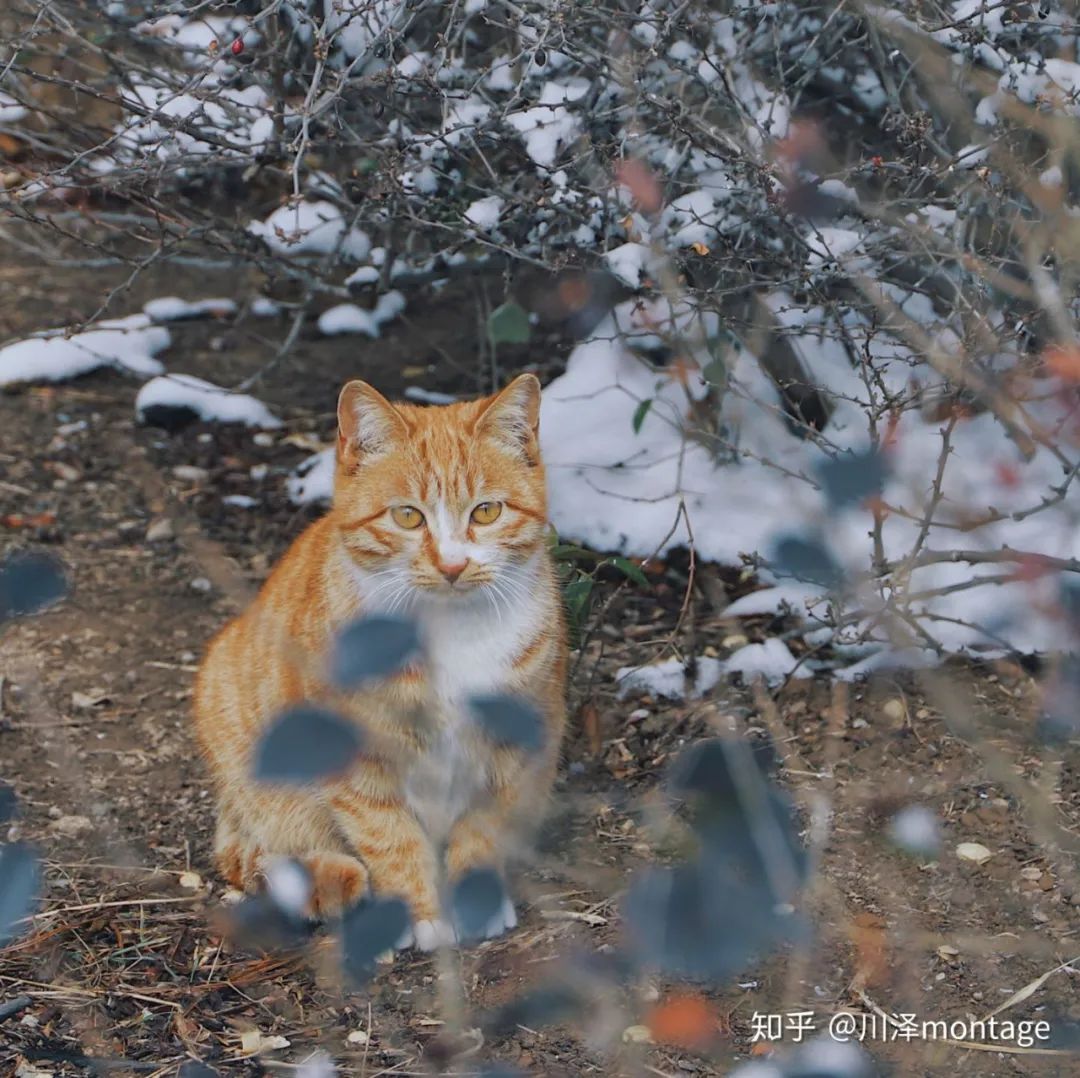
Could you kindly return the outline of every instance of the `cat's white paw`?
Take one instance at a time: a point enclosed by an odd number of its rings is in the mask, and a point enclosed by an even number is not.
[[[457,934],[452,925],[438,918],[437,920],[420,920],[414,923],[413,928],[414,945],[419,951],[429,952],[441,946],[457,943]]]
[[[501,907],[489,920],[485,926],[482,935],[482,939],[493,939],[516,927],[517,919],[513,904],[510,898],[504,895]]]

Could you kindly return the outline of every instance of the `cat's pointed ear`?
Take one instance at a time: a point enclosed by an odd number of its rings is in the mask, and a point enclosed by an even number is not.
[[[540,382],[534,374],[526,373],[519,376],[491,400],[480,416],[477,425],[477,433],[487,435],[522,453],[531,463],[538,459],[538,434],[541,392]]]
[[[355,380],[346,384],[340,393],[337,410],[338,422],[338,459],[349,469],[355,467],[364,456],[380,453],[389,449],[408,432],[405,421],[390,402],[366,382]]]

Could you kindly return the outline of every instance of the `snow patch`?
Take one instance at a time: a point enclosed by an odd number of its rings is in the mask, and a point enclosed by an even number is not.
[[[169,376],[153,378],[140,389],[135,402],[135,410],[140,421],[147,422],[147,413],[156,408],[189,410],[206,422],[239,423],[253,428],[273,429],[281,426],[281,421],[271,413],[267,406],[252,396],[233,392],[193,376],[182,374],[174,374]]]
[[[645,244],[629,242],[604,253],[603,257],[609,268],[618,279],[630,287],[637,288],[641,286],[643,278],[654,260],[652,250]]]
[[[640,667],[625,667],[618,670],[615,675],[619,699],[632,694],[645,693],[653,696],[671,699],[682,699],[687,693],[686,663],[677,657]],[[701,697],[716,685],[723,673],[722,664],[719,660],[706,656],[697,658],[697,673],[690,690],[691,697]]]
[[[29,114],[29,110],[8,94],[0,92],[0,124],[12,124],[22,120]]]
[[[398,317],[406,307],[405,298],[401,292],[394,290],[380,296],[373,309],[368,310],[353,304],[341,304],[329,309],[322,314],[318,321],[319,331],[325,335],[352,334],[362,334],[377,339],[380,335],[380,329],[382,325]]]
[[[158,323],[194,319],[208,316],[219,317],[235,314],[238,307],[233,300],[225,298],[213,298],[190,302],[177,297],[160,297],[146,303],[142,311],[153,321]]]
[[[111,367],[136,376],[146,377],[162,373],[164,367],[154,356],[169,346],[171,339],[168,330],[154,325],[146,314],[137,314],[128,317],[96,323],[84,331],[64,337],[65,330],[53,330],[0,347],[0,385],[23,383],[64,381],[104,367]]]
[[[274,211],[263,221],[252,221],[248,227],[249,232],[262,238],[269,248],[276,253],[294,255],[328,254],[337,251],[344,257],[356,262],[363,261],[371,249],[370,239],[362,230],[349,228],[340,209],[334,204],[326,200],[312,201],[303,200],[290,206],[281,207]]]
[[[332,495],[336,460],[336,450],[332,447],[314,454],[301,462],[286,480],[286,490],[293,503],[299,505],[329,501]]]
[[[505,204],[505,200],[498,196],[490,196],[475,201],[465,210],[464,215],[465,219],[477,227],[487,231],[494,229],[498,223],[500,215]]]
[[[578,137],[580,130],[579,119],[562,106],[539,105],[532,108],[509,114],[506,119],[510,126],[522,136],[528,156],[540,167],[550,169],[561,151]]]

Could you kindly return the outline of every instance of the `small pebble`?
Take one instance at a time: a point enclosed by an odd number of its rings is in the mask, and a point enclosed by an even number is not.
[[[175,531],[172,521],[168,518],[161,518],[152,522],[148,528],[146,534],[146,540],[151,543],[167,541],[175,538]]]
[[[177,465],[172,470],[173,476],[177,479],[186,482],[203,482],[209,479],[209,473],[206,469],[192,465]]]
[[[212,583],[207,577],[195,577],[190,582],[190,587],[197,592],[208,593],[212,588]]]

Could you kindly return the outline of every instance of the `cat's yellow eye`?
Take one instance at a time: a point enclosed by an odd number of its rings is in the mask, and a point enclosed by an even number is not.
[[[503,507],[501,502],[484,502],[476,506],[471,513],[471,519],[475,524],[485,525],[493,523],[500,516]]]
[[[413,506],[395,506],[391,508],[391,517],[400,528],[411,530],[418,528],[424,521],[423,514]]]

